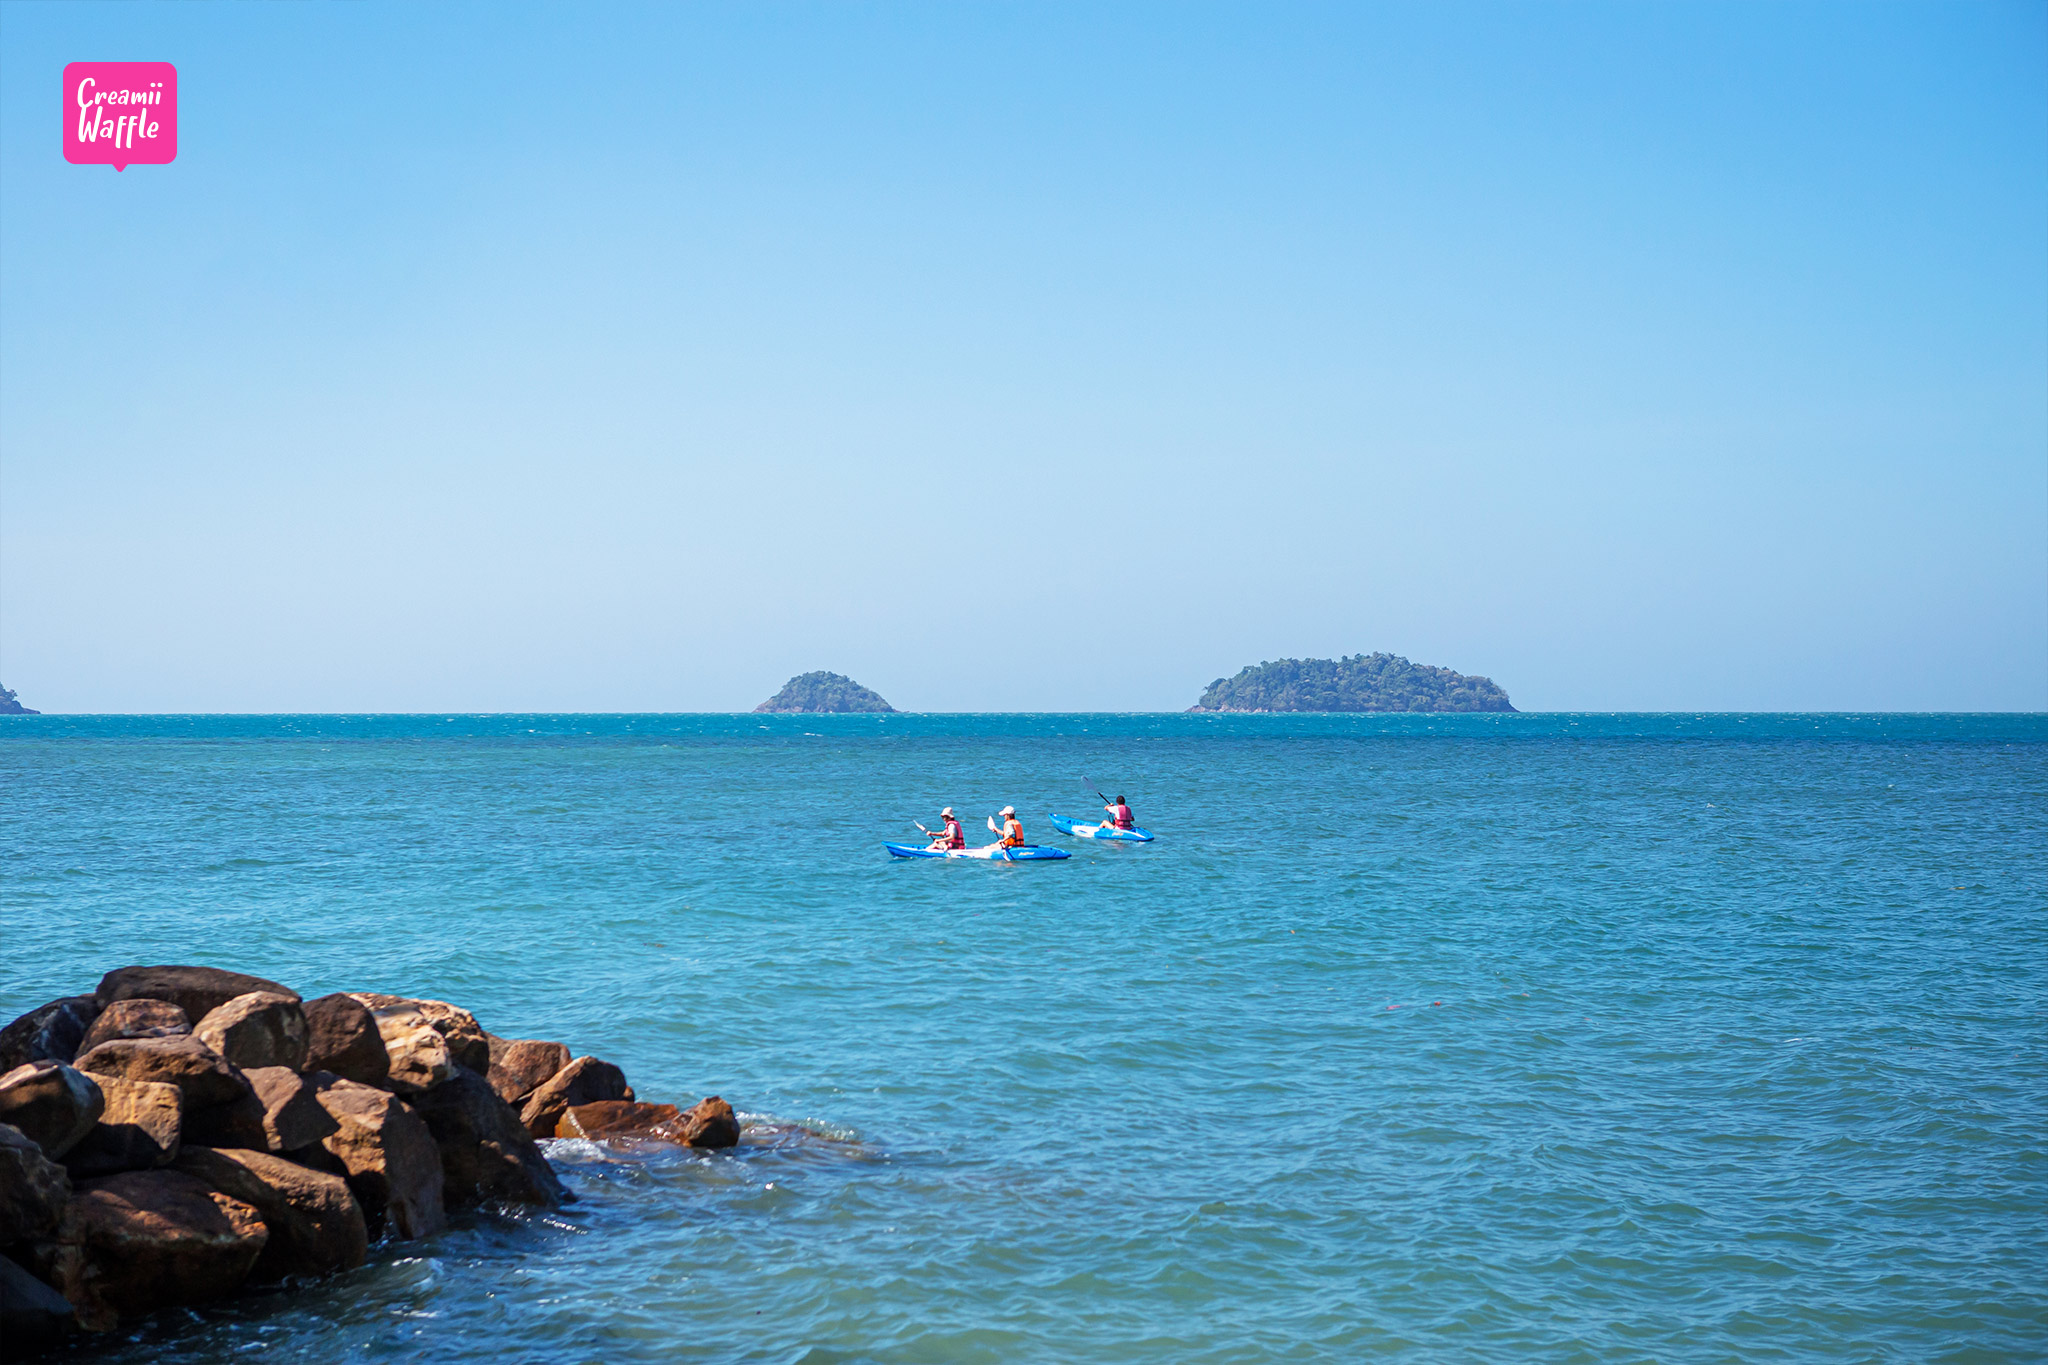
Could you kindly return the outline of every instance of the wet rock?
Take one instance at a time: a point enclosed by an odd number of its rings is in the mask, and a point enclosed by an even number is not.
[[[389,1060],[376,1020],[369,1010],[351,995],[333,994],[304,1003],[303,1010],[308,1029],[308,1057],[303,1069],[308,1072],[328,1072],[361,1084],[382,1087],[388,1082]]]
[[[600,1140],[619,1138],[664,1138],[664,1125],[671,1125],[681,1117],[681,1111],[674,1104],[650,1104],[618,1100],[593,1102],[569,1108],[558,1122],[554,1137]]]
[[[389,997],[368,997],[397,1000],[389,1005],[369,1006],[390,1064],[384,1087],[400,1094],[416,1094],[448,1079],[453,1073],[454,1062],[445,1037],[412,1002]]]
[[[0,1360],[25,1359],[58,1346],[75,1325],[72,1307],[64,1297],[8,1258],[0,1255]]]
[[[319,1103],[315,1085],[307,1078],[285,1067],[257,1067],[243,1072],[263,1110],[261,1124],[265,1139],[264,1148],[274,1154],[314,1144],[338,1130],[338,1124]]]
[[[630,1093],[622,1073],[616,1066],[587,1055],[574,1060],[534,1091],[521,1110],[521,1119],[532,1136],[552,1137],[563,1114],[573,1106],[605,1100],[630,1099]]]
[[[93,996],[78,996],[52,1001],[19,1017],[0,1030],[0,1074],[32,1061],[51,1060],[69,1064],[76,1058],[83,1036],[100,1011]]]
[[[98,1084],[79,1070],[51,1060],[29,1062],[0,1076],[0,1122],[13,1126],[38,1145],[50,1159],[60,1159],[87,1135],[99,1118],[105,1103]]]
[[[11,1124],[0,1123],[0,1247],[46,1234],[55,1227],[71,1194],[71,1183],[64,1168],[48,1157],[37,1143]]]
[[[182,1091],[187,1116],[195,1116],[200,1110],[231,1103],[248,1093],[248,1084],[239,1072],[193,1034],[150,1038],[117,1039],[102,1043],[77,1061],[81,1070],[131,1079],[175,1084]]]
[[[298,994],[286,987],[265,979],[206,966],[128,966],[108,973],[100,983],[95,996],[102,1009],[118,1000],[143,998],[167,1001],[180,1007],[190,1020],[198,1020],[235,997],[253,992],[266,992],[299,1000]]]
[[[374,1012],[403,1008],[412,1009],[443,1037],[453,1062],[482,1074],[489,1070],[491,1059],[488,1036],[470,1012],[443,1001],[356,992],[354,998]]]
[[[736,1115],[731,1105],[718,1096],[706,1098],[682,1114],[675,1126],[676,1140],[693,1148],[716,1149],[729,1148],[738,1145],[740,1130]]]
[[[483,1076],[459,1065],[453,1077],[412,1100],[439,1147],[443,1174],[443,1200],[448,1208],[466,1207],[490,1200],[554,1207],[564,1201],[567,1195],[516,1111],[497,1095]]]
[[[115,1039],[188,1035],[192,1030],[183,1010],[169,1002],[146,999],[129,999],[115,1002],[99,1014],[78,1045],[78,1055],[84,1055],[103,1042]]]
[[[308,1052],[307,1027],[301,1004],[296,997],[264,992],[254,992],[238,996],[208,1013],[192,1031],[225,1060],[237,1067],[287,1067],[297,1071],[305,1066]]]
[[[494,1091],[509,1103],[520,1106],[533,1091],[567,1066],[572,1058],[569,1049],[561,1043],[487,1036],[490,1059],[487,1077]]]
[[[360,1266],[366,1258],[367,1226],[362,1210],[343,1177],[309,1169],[269,1153],[187,1146],[179,1155],[174,1168],[205,1183],[211,1189],[256,1208],[270,1234],[249,1275],[251,1283],[271,1284],[289,1277],[323,1275]]]
[[[182,1095],[175,1085],[103,1075],[93,1077],[106,1103],[99,1121],[66,1156],[66,1167],[77,1178],[102,1176],[124,1171],[149,1169],[169,1164],[179,1149],[182,1127]]]
[[[317,1148],[301,1149],[299,1154],[326,1153],[361,1206],[371,1234],[420,1239],[445,1227],[440,1151],[422,1117],[394,1094],[327,1074],[314,1077],[318,1102],[337,1123],[337,1131],[322,1140]]]
[[[35,1268],[70,1301],[81,1323],[93,1330],[109,1330],[120,1317],[217,1299],[239,1288],[264,1248],[269,1233],[253,1206],[212,1190],[193,1176],[169,1169],[123,1173],[79,1184],[54,1237],[31,1244]]]

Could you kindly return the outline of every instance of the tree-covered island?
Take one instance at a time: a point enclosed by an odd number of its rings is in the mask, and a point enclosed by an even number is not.
[[[1506,693],[1488,678],[1463,675],[1444,668],[1416,664],[1401,656],[1381,652],[1323,660],[1285,659],[1246,667],[1233,677],[1212,682],[1190,712],[1514,712]]]
[[[0,686],[0,714],[25,715],[35,715],[41,713],[33,709],[22,706],[13,690]]]
[[[894,712],[894,708],[875,692],[842,675],[826,671],[814,671],[791,678],[776,695],[755,708],[756,713],[819,713]]]

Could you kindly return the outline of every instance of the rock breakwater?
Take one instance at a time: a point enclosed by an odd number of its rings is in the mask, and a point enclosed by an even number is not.
[[[372,1242],[433,1237],[454,1211],[492,1203],[553,1207],[570,1199],[538,1143],[556,1136],[730,1148],[740,1139],[732,1107],[714,1096],[689,1109],[640,1102],[618,1067],[555,1042],[494,1037],[468,1011],[442,1001],[373,993],[340,993],[309,1000],[275,981],[202,966],[152,966],[109,971],[93,993],[49,1002],[0,1029],[0,1358],[21,1359],[58,1344],[71,1331],[109,1332],[127,1318],[349,1270],[364,1263]]]

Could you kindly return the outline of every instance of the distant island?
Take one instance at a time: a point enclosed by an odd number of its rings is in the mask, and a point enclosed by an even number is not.
[[[18,702],[16,693],[0,685],[0,714],[15,715],[36,715],[41,713],[33,709],[24,707]]]
[[[756,713],[855,713],[894,712],[894,708],[878,694],[842,675],[826,671],[813,671],[791,678],[776,695],[755,708]]]
[[[1444,668],[1416,664],[1400,656],[1382,652],[1324,660],[1285,659],[1246,667],[1233,677],[1212,682],[1190,712],[1515,712],[1505,692],[1488,678],[1463,675]]]

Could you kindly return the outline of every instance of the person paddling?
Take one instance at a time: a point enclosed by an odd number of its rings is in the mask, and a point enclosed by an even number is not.
[[[1104,806],[1111,818],[1101,823],[1100,828],[1114,828],[1118,830],[1130,830],[1136,827],[1134,817],[1123,795],[1119,794],[1112,804]]]
[[[1005,806],[1000,813],[1003,821],[999,846],[1005,848],[1025,846],[1024,830],[1021,821],[1017,818],[1014,807]]]
[[[943,823],[941,831],[932,832],[932,849],[962,849],[966,847],[964,832],[952,809],[949,805],[940,812]]]

